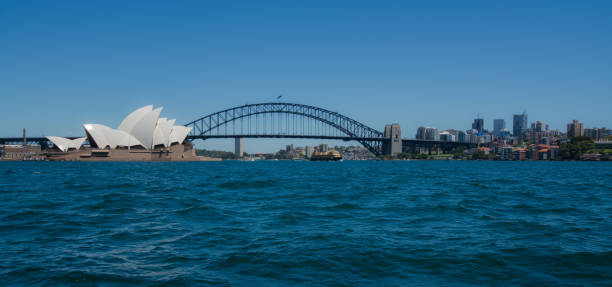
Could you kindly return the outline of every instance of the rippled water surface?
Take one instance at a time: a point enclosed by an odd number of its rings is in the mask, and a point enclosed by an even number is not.
[[[497,285],[610,285],[612,281],[612,163],[554,162],[471,162],[462,161],[358,162],[280,162],[112,163],[0,162],[0,285],[59,285],[106,286],[127,285],[314,286]]]

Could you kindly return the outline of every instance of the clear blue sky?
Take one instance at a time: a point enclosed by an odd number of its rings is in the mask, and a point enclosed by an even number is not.
[[[510,130],[512,114],[527,111],[530,122],[540,120],[550,124],[553,129],[564,129],[567,122],[576,118],[591,127],[612,126],[612,1],[419,1],[282,1],[7,1],[0,1],[0,136],[18,136],[25,126],[31,135],[82,135],[81,123],[92,122],[115,126],[132,110],[148,104],[165,107],[163,115],[177,118],[177,123],[185,123],[199,117],[232,106],[273,100],[282,93],[285,101],[321,106],[345,114],[379,130],[392,121],[402,125],[404,136],[413,137],[418,126],[425,125],[440,128],[468,129],[475,116],[485,117],[485,127],[492,128],[493,118],[504,118]],[[302,143],[290,140],[247,140],[246,152],[275,151],[286,143]],[[233,149],[231,142],[219,141],[203,144],[208,148]]]

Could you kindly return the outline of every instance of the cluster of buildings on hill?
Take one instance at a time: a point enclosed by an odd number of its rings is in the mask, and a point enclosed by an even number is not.
[[[449,142],[460,142],[474,144],[478,144],[478,148],[469,150],[468,154],[476,152],[487,154],[497,154],[501,160],[522,160],[526,159],[541,160],[553,160],[559,158],[559,146],[564,143],[570,142],[571,138],[582,136],[588,137],[595,141],[602,141],[612,135],[612,130],[604,128],[584,128],[584,124],[574,120],[566,125],[568,129],[564,132],[560,130],[551,130],[549,125],[541,121],[534,121],[529,126],[527,113],[513,115],[512,133],[508,130],[504,119],[493,119],[493,131],[485,129],[483,118],[475,118],[470,129],[465,131],[451,129],[440,131],[436,128],[423,126],[419,127],[416,134],[416,139]]]
[[[612,130],[604,128],[584,128],[582,123],[575,120],[567,125],[567,132],[565,133],[559,130],[550,130],[549,125],[541,121],[536,121],[528,125],[526,114],[514,115],[512,134],[506,127],[505,119],[495,119],[493,123],[493,132],[484,128],[484,119],[480,118],[475,119],[472,125],[472,129],[464,131],[451,129],[440,131],[436,128],[424,126],[419,127],[416,134],[416,139],[426,140],[460,142],[479,144],[489,143],[495,140],[501,140],[507,143],[515,143],[528,142],[540,144],[549,144],[553,141],[562,138],[568,138],[580,136],[587,136],[594,140],[602,140],[608,136],[612,135]]]
[[[309,159],[316,153],[324,153],[332,151],[332,150],[341,153],[343,159],[350,160],[362,160],[375,159],[376,157],[364,147],[358,146],[339,146],[329,147],[328,144],[323,143],[316,146],[307,145],[303,147],[296,147],[292,144],[288,145],[283,149],[273,153],[259,153],[247,155],[244,158],[259,160],[268,159],[289,159],[294,160]]]

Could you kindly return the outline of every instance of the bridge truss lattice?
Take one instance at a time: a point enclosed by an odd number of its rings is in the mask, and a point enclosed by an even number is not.
[[[207,115],[184,125],[192,128],[188,139],[229,138],[302,138],[335,139],[349,141],[353,140],[358,142],[376,155],[382,154],[384,140],[383,133],[344,115],[318,107],[300,104],[272,102],[268,103],[251,104],[234,107]]]

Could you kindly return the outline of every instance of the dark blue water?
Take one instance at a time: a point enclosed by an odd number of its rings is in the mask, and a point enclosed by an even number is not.
[[[612,285],[612,163],[554,162],[471,162],[464,161],[356,162],[337,162],[64,163],[34,162],[0,163],[0,285],[44,285],[113,286],[129,285],[312,286],[503,285]]]

